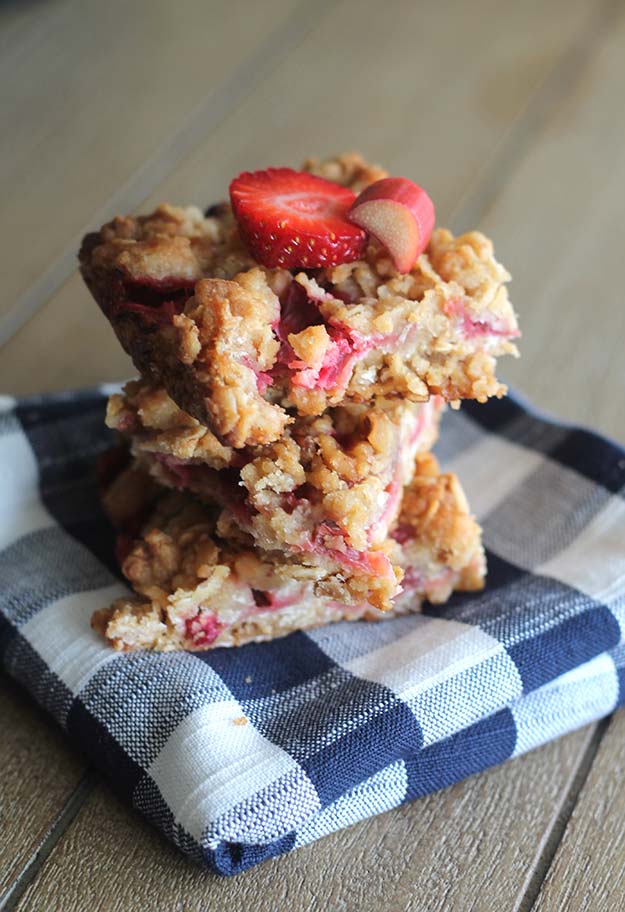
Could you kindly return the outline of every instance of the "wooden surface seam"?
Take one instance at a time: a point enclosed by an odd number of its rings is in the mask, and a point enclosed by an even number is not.
[[[611,718],[588,776],[585,781],[567,827],[558,846],[552,863],[544,878],[533,912],[612,912],[620,912],[625,906],[625,825],[625,783],[622,775],[623,757],[623,745],[625,741],[625,714],[621,711]]]
[[[536,855],[512,912],[532,912],[543,883],[548,875],[559,845],[572,815],[601,744],[610,720],[605,718],[588,729],[585,744],[570,774],[569,780],[563,789],[561,797],[554,810],[552,820],[547,828],[537,848]]]
[[[89,768],[84,774],[49,829],[24,866],[9,886],[4,895],[0,897],[0,912],[11,912],[18,906],[23,894],[34,880],[50,854],[67,829],[71,824],[94,789],[96,782],[96,776]]]

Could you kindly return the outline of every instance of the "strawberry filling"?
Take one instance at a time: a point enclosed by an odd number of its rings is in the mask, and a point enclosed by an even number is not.
[[[204,613],[200,610],[195,616],[188,618],[185,622],[185,634],[187,639],[191,641],[196,646],[207,646],[215,641],[225,626],[219,622],[215,614]]]
[[[170,479],[178,490],[184,490],[193,487],[193,485],[201,480],[203,467],[177,458],[168,454],[154,453],[154,458],[160,463],[165,466],[169,474]]]
[[[280,594],[280,591],[249,589],[246,581],[240,580],[239,585],[243,586],[251,595],[250,606],[242,610],[239,615],[227,624],[221,622],[217,614],[201,608],[196,614],[185,621],[185,634],[188,641],[195,647],[206,647],[214,643],[223,631],[252,617],[280,611],[300,604],[306,592],[300,588],[295,591],[290,587],[288,593]],[[407,566],[399,591],[407,595],[414,591],[435,594],[437,587],[447,587],[453,575],[451,568],[447,568],[436,575],[429,577],[418,568]],[[377,569],[375,575],[379,577],[394,573],[387,557],[378,551],[368,555],[367,571],[371,573],[373,568]],[[356,613],[363,609],[363,604],[347,605],[336,600],[328,605],[338,612],[352,611]],[[360,568],[363,564],[362,555],[354,551],[354,561]]]
[[[258,388],[263,394],[273,380],[287,375],[292,386],[308,389],[330,390],[340,392],[346,388],[356,364],[372,349],[398,349],[407,344],[418,331],[418,325],[406,326],[400,333],[376,334],[365,336],[342,324],[325,321],[318,308],[324,297],[312,298],[301,285],[293,281],[281,298],[281,318],[274,329],[281,344],[275,364],[270,373],[257,373]],[[448,316],[458,318],[462,336],[467,339],[486,337],[516,338],[519,334],[518,330],[502,322],[476,320],[468,312],[461,299],[453,299],[445,304],[445,311]],[[314,369],[298,358],[288,340],[289,334],[296,334],[309,327],[323,324],[330,339],[322,363]]]
[[[355,364],[373,345],[360,345],[353,341],[351,334],[340,328],[331,326],[328,331],[330,342],[322,363],[318,369],[309,368],[301,362],[296,361],[289,364],[290,368],[295,369],[292,379],[293,385],[308,389],[326,389],[343,390],[347,385]]]
[[[455,298],[445,303],[444,309],[447,316],[458,318],[463,336],[468,339],[486,336],[510,338],[516,338],[520,336],[520,331],[500,321],[476,320],[470,313],[461,298]]]
[[[139,281],[126,279],[119,275],[113,299],[113,309],[115,313],[130,313],[138,315],[145,324],[166,324],[171,323],[173,316],[181,312],[194,290],[195,281],[174,278],[156,279],[145,278]]]
[[[384,553],[377,551],[359,551],[345,544],[339,549],[333,548],[325,544],[323,540],[325,536],[336,538],[337,534],[342,537],[341,529],[333,522],[322,522],[301,549],[305,552],[321,556],[327,556],[346,567],[376,577],[385,577],[394,576],[392,565],[388,558]]]
[[[366,339],[342,324],[331,324],[324,320],[315,301],[309,297],[304,288],[296,282],[292,282],[281,298],[281,314],[279,322],[274,328],[281,345],[271,374],[276,377],[288,375],[292,385],[308,389],[341,390],[347,386],[355,363],[378,343],[374,338]],[[297,334],[310,327],[324,325],[330,340],[320,367],[312,368],[298,358],[288,340],[289,334]]]
[[[390,534],[393,539],[399,544],[403,546],[404,545],[415,537],[415,530],[410,524],[399,524]]]
[[[256,610],[250,613],[258,614],[270,611],[278,611],[297,603],[298,599],[291,594],[280,596],[277,593],[270,590],[258,590],[252,589],[252,595],[256,606]]]
[[[241,364],[254,372],[256,379],[257,390],[263,396],[266,391],[273,383],[273,378],[271,374],[260,370],[256,364],[248,356],[243,356],[241,359]]]
[[[406,444],[400,440],[397,447],[391,480],[385,489],[387,499],[383,509],[376,520],[370,527],[368,531],[368,537],[370,542],[376,541],[377,537],[383,538],[387,533],[387,529],[397,513],[403,493],[404,474],[407,463],[412,467],[416,452],[418,443],[427,426],[442,407],[443,401],[441,397],[434,397],[422,407],[414,427]]]
[[[402,591],[416,590],[424,593],[428,593],[428,597],[432,596],[437,588],[442,586],[447,587],[454,574],[453,568],[446,568],[436,575],[432,576],[427,576],[426,574],[414,567],[408,566],[404,572],[404,576],[402,580]]]
[[[169,454],[153,453],[153,457],[165,467],[171,484],[179,490],[208,490],[214,501],[231,512],[242,527],[249,526],[254,510],[245,502],[243,491],[239,484],[239,475],[235,468],[226,468],[218,471],[207,466],[187,460],[180,459]]]

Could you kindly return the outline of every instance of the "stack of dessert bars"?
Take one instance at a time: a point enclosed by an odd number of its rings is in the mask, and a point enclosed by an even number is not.
[[[147,217],[119,217],[84,239],[80,254],[82,276],[141,375],[109,400],[106,423],[124,440],[125,454],[116,473],[109,472],[103,502],[117,531],[120,566],[134,593],[96,611],[92,624],[117,649],[198,650],[268,639],[338,620],[377,619],[418,611],[424,600],[442,604],[454,590],[474,590],[484,585],[485,563],[480,531],[455,475],[441,472],[432,451],[445,403],[503,395],[505,389],[494,376],[497,356],[516,352],[517,322],[506,292],[507,273],[494,258],[491,242],[477,231],[458,236],[437,228],[409,273],[398,273],[383,247],[371,237],[359,260],[310,269],[267,267],[253,257],[228,203],[206,210],[161,205]],[[353,154],[322,162],[308,161],[302,170],[358,193],[385,174]]]

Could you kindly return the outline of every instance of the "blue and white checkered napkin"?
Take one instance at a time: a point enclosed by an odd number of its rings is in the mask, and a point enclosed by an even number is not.
[[[95,457],[111,442],[103,423],[104,390],[5,403],[0,422],[0,655],[4,667],[31,692],[125,797],[186,853],[223,874],[231,874],[484,769],[608,713],[625,700],[625,452],[598,436],[542,420],[511,400],[472,406],[446,416],[438,451],[444,465],[457,471],[484,529],[489,561],[488,586],[482,593],[454,597],[446,607],[379,624],[343,623],[269,643],[193,654],[115,654],[89,627],[90,614],[123,592],[112,557],[112,535],[99,509],[93,470]]]

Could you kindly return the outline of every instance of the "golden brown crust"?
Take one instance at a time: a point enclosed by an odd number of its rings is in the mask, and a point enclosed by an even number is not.
[[[216,469],[229,467],[235,458],[234,448],[223,445],[211,431],[187,413],[180,409],[163,388],[154,385],[143,379],[127,382],[122,393],[112,395],[107,403],[106,425],[134,440],[137,448],[182,459],[196,459]]]
[[[276,361],[279,345],[272,328],[280,319],[280,302],[270,287],[262,270],[256,267],[229,280],[205,279],[196,284],[194,297],[187,303],[183,313],[173,318],[176,335],[177,356],[181,363],[194,371],[205,405],[197,404],[190,412],[202,418],[206,410],[217,435],[234,447],[241,447],[250,441],[262,444],[279,438],[290,419],[283,409],[266,401],[258,392],[258,375],[270,370]]]
[[[117,529],[126,530],[136,526],[137,520],[142,518],[145,512],[162,494],[162,489],[152,477],[132,462],[125,470],[118,473],[107,485],[102,495],[101,500],[103,508],[108,517]]]
[[[467,500],[457,476],[452,473],[442,473],[434,456],[428,452],[419,455],[416,461],[414,478],[405,490],[396,529],[401,531],[399,537],[405,540],[406,560],[425,568],[428,576],[435,576],[436,566],[445,566],[456,574],[455,588],[467,591],[482,588],[486,571],[485,558],[479,535],[479,527],[471,514]],[[427,597],[437,603],[446,600],[451,591],[443,588]]]
[[[239,447],[278,440],[289,421],[287,410],[314,416],[344,401],[369,402],[377,397],[404,398],[418,403],[437,393],[448,400],[501,396],[506,389],[494,376],[497,356],[517,353],[511,340],[519,333],[505,287],[509,276],[493,257],[492,243],[477,231],[455,238],[445,229],[435,229],[429,245],[408,275],[399,275],[386,254],[375,242],[369,243],[364,261],[306,272],[266,269],[253,261],[242,244],[229,207],[224,204],[212,218],[203,218],[199,210],[160,206],[151,216],[118,218],[84,241],[80,259],[83,276],[140,372],[165,388],[180,406],[212,430],[225,445]],[[322,163],[307,162],[309,170],[358,190],[385,173],[352,154]],[[286,318],[290,305],[298,317],[294,327]]]
[[[123,563],[123,570],[133,587],[134,597],[118,599],[114,604],[95,613],[91,624],[117,649],[202,649],[266,639],[340,619],[378,619],[383,616],[363,595],[351,597],[340,579],[326,576],[316,568],[282,558],[267,558],[239,543],[217,537],[214,516],[197,502],[180,493],[161,496],[144,530]],[[395,600],[388,616],[419,610],[422,598],[443,602],[454,589],[477,588],[483,583],[484,559],[478,524],[470,517],[462,490],[453,475],[440,475],[435,458],[428,456],[417,459],[416,473],[405,498],[395,538],[389,538],[384,546],[405,572],[404,591]]]
[[[313,158],[305,160],[302,169],[315,175],[350,188],[354,193],[358,194],[368,186],[378,180],[388,177],[388,172],[376,164],[369,164],[359,153],[353,152],[344,154],[321,161]]]

